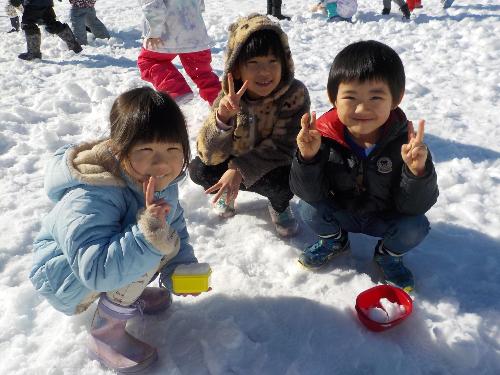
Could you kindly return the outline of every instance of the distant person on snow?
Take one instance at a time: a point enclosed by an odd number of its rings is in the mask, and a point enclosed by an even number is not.
[[[157,90],[168,93],[179,103],[188,102],[193,96],[192,90],[185,79],[171,61],[178,56],[185,71],[198,87],[200,96],[211,105],[217,96],[221,86],[218,76],[213,72],[211,65],[212,58],[210,48],[210,41],[202,15],[204,0],[139,0],[144,17],[143,28],[144,41],[138,59],[138,65],[142,79],[153,84]]]
[[[345,47],[335,58],[330,70],[327,86],[329,99],[334,107],[316,121],[315,114],[303,116],[301,130],[297,138],[298,150],[291,169],[290,184],[292,191],[301,199],[299,208],[303,221],[310,226],[319,237],[318,242],[306,248],[299,258],[299,262],[307,268],[316,269],[323,266],[336,256],[346,253],[350,249],[349,232],[360,233],[380,238],[374,250],[374,260],[382,272],[385,282],[410,291],[414,288],[413,274],[403,263],[403,256],[421,242],[430,231],[429,222],[424,214],[435,204],[439,193],[436,174],[430,153],[424,142],[424,120],[419,121],[417,133],[399,106],[405,92],[405,72],[401,60],[395,51],[386,45],[375,41],[361,41]]]
[[[300,129],[300,117],[309,110],[310,101],[307,89],[303,83],[294,78],[294,65],[286,35],[277,23],[263,15],[253,14],[239,19],[229,27],[229,34],[225,57],[223,87],[197,137],[198,156],[190,164],[190,177],[197,184],[202,185],[206,193],[216,193],[212,200],[216,214],[225,218],[235,215],[235,201],[240,190],[251,191],[267,198],[269,213],[279,235],[285,237],[294,235],[299,227],[289,205],[293,195],[289,186],[288,176],[296,144],[295,138]]]
[[[279,19],[280,20],[292,20],[289,16],[281,14],[282,0],[267,0],[267,15],[270,15],[275,17]]]
[[[88,44],[87,39],[87,27],[96,38],[107,39],[110,37],[109,33],[105,25],[97,18],[95,8],[96,0],[68,0],[72,6],[70,10],[70,17],[73,31],[78,42],[82,45]]]
[[[11,1],[7,1],[7,3],[5,7],[5,11],[10,20],[11,25],[12,27],[10,31],[7,33],[11,33],[19,31],[20,27],[19,14],[22,15],[23,11],[23,7],[21,1],[15,3],[19,3],[19,5],[18,6],[14,6],[9,2]]]
[[[53,9],[53,0],[10,0],[11,5],[17,7],[22,4],[24,7],[24,11],[21,24],[24,31],[27,43],[27,52],[19,55],[19,59],[28,60],[39,59],[42,57],[40,49],[41,41],[41,33],[38,24],[43,24],[47,32],[51,34],[55,34],[61,38],[67,45],[69,49],[77,53],[83,51],[80,45],[76,40],[71,28],[67,24],[57,21],[55,13]]]
[[[423,6],[421,2],[421,0],[407,0],[406,2],[408,6],[410,12],[413,12],[415,8],[416,9],[423,8]]]
[[[178,265],[197,263],[189,238],[178,194],[178,183],[184,178],[190,155],[189,140],[184,116],[177,105],[168,95],[147,87],[130,90],[120,95],[113,104],[110,115],[110,138],[100,141],[64,146],[48,161],[45,178],[45,190],[55,205],[42,222],[40,232],[34,242],[34,263],[29,278],[38,292],[56,309],[68,315],[78,314],[88,309],[94,301],[99,300],[91,327],[88,348],[91,355],[106,366],[119,372],[138,372],[157,360],[157,349],[131,335],[125,329],[127,320],[142,314],[155,314],[168,308],[172,301],[172,274]],[[160,273],[160,287],[147,287]]]
[[[351,22],[353,17],[357,10],[357,0],[322,0],[312,7],[312,12],[321,11],[326,12],[328,18],[327,21],[330,22],[335,22],[344,21]]]
[[[403,15],[403,19],[409,20],[411,15],[409,8],[405,0],[383,0],[383,9],[381,14],[384,15],[389,15],[391,11],[391,2],[393,2],[397,4]]]

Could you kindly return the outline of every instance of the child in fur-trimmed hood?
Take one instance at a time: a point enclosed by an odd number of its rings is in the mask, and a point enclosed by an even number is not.
[[[190,164],[190,175],[194,182],[204,187],[207,193],[216,193],[213,200],[218,215],[225,217],[235,215],[234,202],[239,190],[252,191],[268,198],[271,217],[279,234],[283,236],[291,236],[297,232],[297,223],[290,209],[289,202],[294,196],[289,187],[288,178],[293,155],[296,148],[296,136],[300,129],[300,117],[309,110],[310,101],[307,89],[302,82],[294,78],[294,66],[287,37],[279,25],[265,16],[253,14],[239,19],[230,26],[221,91],[213,106],[212,111],[201,129],[197,139],[198,157]]]

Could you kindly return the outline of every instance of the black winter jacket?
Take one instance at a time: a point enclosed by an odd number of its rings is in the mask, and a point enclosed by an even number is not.
[[[412,174],[403,162],[401,155],[401,146],[408,142],[407,121],[405,114],[398,108],[393,111],[383,128],[384,132],[376,147],[366,159],[359,159],[347,144],[344,137],[345,126],[339,120],[335,108],[318,118],[317,127],[322,134],[322,144],[320,150],[313,160],[305,162],[298,153],[294,158],[290,175],[290,188],[300,198],[309,203],[325,200],[330,200],[340,207],[361,215],[369,213],[390,213],[394,212],[410,215],[422,214],[429,210],[435,203],[439,194],[435,169],[429,152],[424,176],[417,177]]]

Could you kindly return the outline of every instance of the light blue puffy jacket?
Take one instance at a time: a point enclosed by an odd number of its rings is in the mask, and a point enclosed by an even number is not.
[[[68,315],[75,314],[77,305],[92,291],[106,292],[117,289],[129,284],[159,265],[163,256],[170,260],[161,272],[167,288],[171,289],[171,275],[177,265],[198,262],[190,245],[182,208],[178,200],[178,182],[183,176],[179,177],[161,192],[156,192],[154,197],[164,199],[170,208],[165,222],[149,216],[144,209],[144,198],[141,187],[137,185],[121,170],[117,161],[108,149],[107,142],[75,146],[69,145],[59,149],[46,167],[45,188],[48,195],[56,204],[43,220],[40,232],[34,242],[34,264],[29,277],[38,292],[58,310]]]

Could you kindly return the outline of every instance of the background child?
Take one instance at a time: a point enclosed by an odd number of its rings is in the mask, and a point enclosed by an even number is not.
[[[383,6],[382,15],[389,15],[391,11],[391,1],[395,3],[399,6],[402,13],[404,19],[410,19],[411,14],[407,4],[406,4],[405,0],[387,0],[383,0]]]
[[[72,6],[70,12],[70,17],[73,31],[78,42],[82,45],[87,45],[87,27],[96,38],[106,39],[111,38],[106,27],[96,16],[95,5],[96,0],[68,0]]]
[[[64,147],[58,150],[48,165],[45,181],[45,188],[49,197],[57,204],[43,220],[41,230],[34,243],[35,259],[30,278],[38,292],[58,310],[69,315],[77,314],[87,309],[99,297],[98,308],[92,325],[89,346],[90,353],[110,368],[131,372],[144,368],[156,359],[156,349],[128,334],[125,329],[126,322],[139,312],[154,313],[167,309],[171,302],[171,275],[177,265],[197,262],[190,244],[181,206],[178,200],[178,181],[183,178],[190,156],[189,142],[184,117],[176,104],[168,95],[156,92],[150,88],[137,88],[124,93],[115,100],[110,113],[110,138],[104,141]],[[160,273],[164,288],[145,288]]]
[[[7,3],[5,7],[5,11],[10,20],[12,28],[8,33],[16,32],[19,31],[20,24],[19,20],[19,16],[18,13],[22,15],[23,11],[22,0],[14,0],[13,3],[17,5],[10,4],[12,3],[8,0]]]
[[[311,9],[314,11],[318,11],[323,8],[327,13],[328,21],[332,22],[341,21],[346,21],[351,22],[353,17],[357,10],[357,0],[321,0],[316,6]]]
[[[82,51],[81,45],[77,42],[71,29],[67,24],[57,21],[55,13],[53,9],[53,0],[24,0],[24,10],[22,18],[22,29],[24,30],[27,43],[27,52],[19,55],[19,59],[28,60],[39,59],[42,57],[40,49],[41,41],[41,35],[38,25],[43,23],[47,32],[51,34],[55,34],[61,38],[67,45],[69,49],[77,53]],[[19,3],[19,0],[10,0],[11,4],[15,6]]]
[[[300,129],[300,117],[309,110],[310,102],[308,92],[304,84],[294,78],[294,67],[286,35],[277,23],[264,16],[254,14],[240,19],[230,26],[223,81],[223,88],[197,138],[198,157],[190,164],[190,176],[194,182],[204,187],[207,193],[216,193],[213,201],[217,212],[220,216],[227,217],[234,215],[234,201],[240,189],[255,192],[269,199],[269,211],[279,235],[290,236],[297,232],[297,223],[288,204],[293,195],[289,187],[288,177],[293,154],[296,147],[295,138]]]
[[[281,12],[282,0],[267,0],[267,14],[275,17],[279,19],[280,20],[289,20],[292,19],[288,16],[282,14]]]
[[[377,41],[362,41],[347,46],[336,57],[331,68],[328,83],[328,95],[334,108],[320,117],[316,123],[314,114],[309,125],[309,114],[302,118],[302,128],[297,138],[298,152],[293,162],[290,178],[291,190],[301,198],[300,211],[303,219],[319,236],[319,241],[305,249],[298,262],[311,269],[321,267],[334,257],[347,251],[349,247],[348,232],[362,233],[381,238],[375,249],[374,259],[380,268],[387,282],[408,290],[413,288],[413,275],[402,263],[403,255],[422,241],[429,231],[429,223],[424,213],[434,205],[438,196],[437,178],[427,146],[423,143],[424,131],[424,121],[420,122],[417,135],[403,112],[398,106],[402,99],[405,87],[404,67],[397,53],[389,47]]]
[[[201,13],[204,9],[204,0],[140,0],[141,7],[145,19],[143,31],[144,41],[138,60],[138,65],[142,79],[152,83],[157,90],[166,92],[179,102],[185,101],[192,98],[192,91],[185,79],[171,61],[178,56],[186,72],[198,87],[200,96],[211,105],[219,93],[221,86],[217,75],[212,71],[211,62],[210,40]]]

